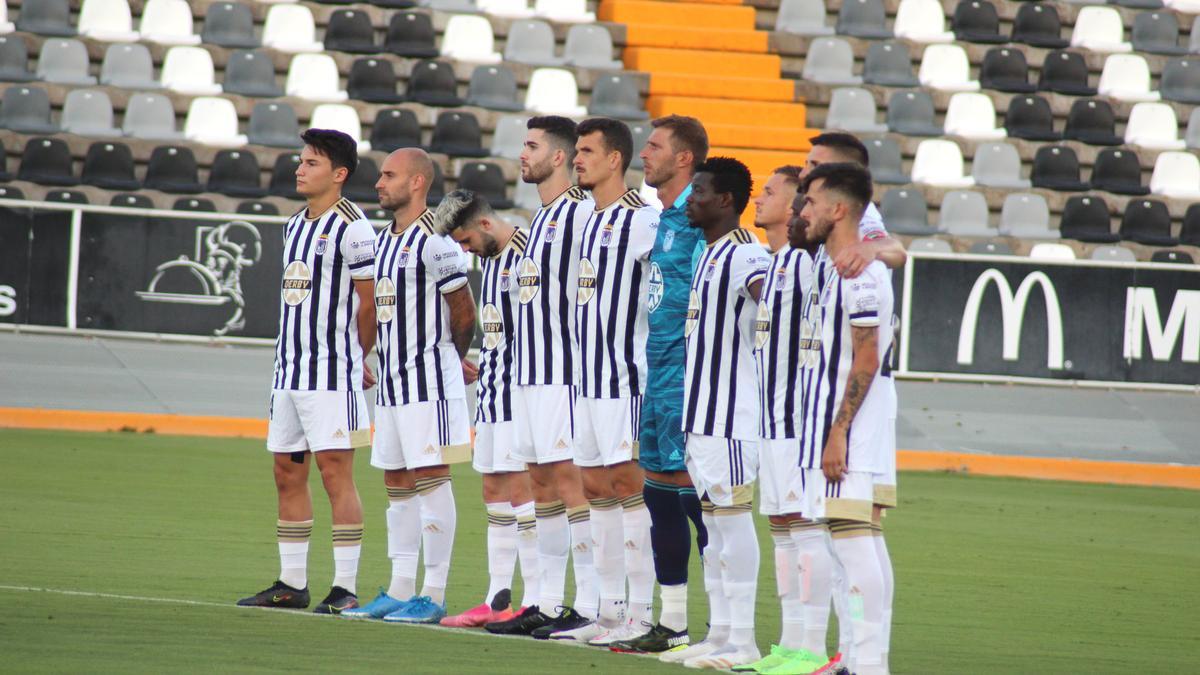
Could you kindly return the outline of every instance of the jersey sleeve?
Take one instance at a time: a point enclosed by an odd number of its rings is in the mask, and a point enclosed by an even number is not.
[[[425,247],[424,254],[426,267],[431,273],[440,293],[445,294],[455,291],[467,284],[467,260],[459,245],[447,236],[436,235],[430,237]]]
[[[656,209],[650,208],[641,208],[634,215],[631,225],[629,253],[637,260],[649,260],[658,234],[660,215]]]
[[[882,219],[882,215],[873,203],[868,203],[859,225],[859,232],[861,240],[868,241],[884,238],[889,235]]]
[[[759,244],[744,244],[738,246],[735,250],[732,257],[731,280],[740,293],[753,300],[749,292],[750,287],[756,282],[764,279],[771,262],[771,255]]]
[[[351,277],[357,280],[370,279],[374,278],[375,253],[374,249],[376,234],[368,220],[360,219],[349,224],[341,243],[341,253],[350,271]]]
[[[874,327],[880,324],[881,295],[884,291],[882,276],[884,272],[882,263],[873,262],[862,275],[853,279],[841,279],[844,286],[844,310],[848,314],[850,325],[861,327]]]

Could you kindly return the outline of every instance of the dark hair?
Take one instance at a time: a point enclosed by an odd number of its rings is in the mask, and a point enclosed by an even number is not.
[[[845,132],[825,132],[810,140],[812,146],[823,146],[835,149],[844,156],[846,161],[859,163],[864,166],[869,165],[869,154],[865,145],[855,135]]]
[[[803,168],[795,165],[784,165],[773,170],[773,175],[781,175],[785,177],[787,183],[794,186],[799,186],[801,181],[800,176]]]
[[[348,169],[346,181],[355,173],[358,162],[357,142],[347,134],[336,130],[309,128],[301,134],[302,141],[320,155],[328,157],[334,170],[340,167]]]
[[[445,195],[434,213],[434,222],[439,233],[447,235],[474,222],[479,218],[491,214],[493,210],[484,196],[471,190],[457,189]]]
[[[532,130],[536,129],[541,130],[551,139],[553,143],[566,152],[568,161],[574,158],[575,146],[578,136],[576,123],[567,117],[552,115],[531,117],[527,122],[527,129]]]
[[[616,151],[620,153],[622,158],[622,172],[627,170],[632,160],[633,154],[633,143],[632,134],[629,128],[625,123],[615,119],[603,117],[587,118],[579,123],[576,128],[580,138],[597,132],[601,134],[604,148],[609,152]]]
[[[700,166],[706,160],[709,149],[709,142],[706,130],[701,122],[695,117],[672,114],[654,119],[651,123],[653,128],[665,128],[671,131],[673,148],[676,152],[691,151],[693,155],[693,171],[698,171]]]
[[[696,173],[706,173],[711,174],[714,188],[719,193],[732,195],[735,212],[739,215],[743,213],[748,203],[753,186],[753,181],[751,173],[745,164],[733,158],[725,157],[712,157],[703,162],[697,169]]]
[[[822,189],[835,191],[852,200],[860,211],[870,202],[873,195],[872,178],[869,169],[862,165],[850,162],[822,164],[814,168],[804,179],[801,190],[808,193],[814,181],[823,180]]]

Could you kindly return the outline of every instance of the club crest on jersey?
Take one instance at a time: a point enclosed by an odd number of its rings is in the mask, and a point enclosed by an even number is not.
[[[394,284],[390,277],[384,277],[380,278],[375,287],[376,316],[378,321],[382,323],[388,323],[395,317],[396,293],[396,289]]]
[[[495,350],[500,343],[503,337],[503,325],[501,313],[495,304],[489,303],[483,306],[481,313],[481,321],[483,334],[482,345],[483,349],[488,351]]]
[[[686,316],[685,327],[685,337],[690,336],[697,326],[699,322],[700,312],[700,301],[698,293],[693,289],[689,296],[689,302]]]
[[[709,261],[708,265],[704,273],[703,281],[710,281],[714,275],[716,271],[717,261],[714,259]]]
[[[760,303],[755,322],[755,348],[761,351],[769,339],[771,328],[771,318],[767,303]]]
[[[553,221],[547,224],[544,234],[544,241],[547,243],[551,243],[555,240],[557,228],[557,222]]]
[[[315,255],[319,256],[324,254],[327,249],[328,239],[328,234],[320,234],[316,242],[315,251]]]
[[[284,302],[290,306],[298,305],[307,299],[311,293],[312,277],[310,269],[304,261],[296,260],[288,264],[284,270],[282,282],[282,295]]]
[[[404,246],[400,252],[397,259],[397,267],[406,267],[408,263],[410,256],[410,246]]]
[[[786,290],[788,278],[787,267],[782,266],[777,269],[775,276],[774,287],[775,292],[781,292]]]
[[[511,284],[511,275],[509,269],[505,268],[500,273],[498,285],[499,290],[503,292],[509,291]]]
[[[525,258],[521,261],[518,275],[519,295],[519,301],[523,304],[527,304],[533,300],[537,295],[540,289],[540,271],[536,263],[530,258]]]
[[[663,244],[662,248],[663,252],[668,252],[672,250],[675,236],[675,232],[670,230],[665,230],[663,238]]]
[[[648,286],[648,308],[649,312],[654,312],[660,304],[664,293],[664,279],[661,269],[656,262],[652,262],[650,268]]]
[[[605,247],[609,246],[612,240],[613,231],[613,227],[612,223],[606,223],[601,233],[600,240],[600,245]]]
[[[578,305],[585,305],[593,298],[596,288],[597,275],[594,265],[586,258],[581,258],[579,268],[577,298]]]

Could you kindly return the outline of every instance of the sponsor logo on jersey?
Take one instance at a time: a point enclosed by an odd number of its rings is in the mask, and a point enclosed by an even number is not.
[[[388,323],[395,317],[396,293],[396,289],[390,277],[383,277],[377,283],[375,289],[376,315],[378,323]]]
[[[700,312],[700,302],[698,293],[694,290],[690,292],[685,324],[685,336],[690,336],[697,326],[699,322]]]
[[[282,294],[284,302],[290,306],[298,305],[307,299],[311,292],[311,272],[305,261],[297,260],[288,264],[283,273],[282,286]]]
[[[585,305],[592,299],[595,293],[597,277],[595,268],[588,258],[584,258],[580,260],[578,280],[577,301],[578,305]]]
[[[521,262],[518,275],[519,295],[519,301],[523,304],[527,304],[533,300],[537,295],[540,289],[540,271],[537,264],[530,258],[524,258]]]
[[[503,337],[503,323],[501,313],[495,304],[489,303],[483,306],[481,313],[481,321],[483,334],[482,345],[485,350],[493,350],[497,348]]]
[[[648,286],[648,308],[650,312],[654,312],[658,307],[662,300],[664,292],[664,280],[662,271],[656,262],[652,262],[650,268]]]

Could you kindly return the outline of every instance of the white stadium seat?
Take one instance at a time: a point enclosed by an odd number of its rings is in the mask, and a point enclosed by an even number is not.
[[[956,135],[975,140],[994,140],[1007,138],[1006,129],[995,127],[996,112],[990,96],[980,93],[970,93],[960,92],[952,95],[949,102],[944,124],[945,134]]]
[[[571,117],[581,117],[587,114],[586,107],[579,104],[577,83],[573,74],[567,70],[555,68],[539,68],[534,70],[530,78],[525,103],[526,110],[543,114],[556,114]]]
[[[945,30],[946,19],[942,4],[937,0],[901,0],[898,7],[893,30],[896,38],[905,38],[918,43],[948,43],[955,39],[954,33]]]
[[[1200,0],[1164,0],[1165,6],[1177,12],[1188,14],[1200,14]]]
[[[234,148],[244,146],[247,142],[247,136],[238,133],[238,117],[233,103],[227,99],[215,97],[197,97],[191,102],[184,125],[184,135],[188,140],[223,148]]]
[[[197,95],[213,95],[221,93],[222,89],[215,81],[213,61],[209,52],[200,47],[176,46],[170,48],[164,57],[160,79],[163,87],[181,93]]]
[[[1039,242],[1032,247],[1029,253],[1030,258],[1045,260],[1050,260],[1071,261],[1077,259],[1074,250],[1069,246],[1065,244],[1050,242]]]
[[[1174,110],[1169,104],[1152,102],[1139,102],[1132,107],[1125,131],[1125,144],[1156,150],[1183,150],[1186,146],[1185,141],[1178,136],[1178,120]]]
[[[534,11],[530,8],[527,0],[477,0],[477,5],[480,10],[490,15],[503,18],[520,19],[526,19],[534,16]]]
[[[313,15],[307,7],[301,5],[279,4],[269,10],[263,27],[262,42],[263,46],[277,49],[281,51],[292,53],[321,52],[324,48],[323,43],[315,39],[316,30]]]
[[[1177,199],[1200,200],[1200,161],[1194,153],[1171,151],[1158,154],[1150,181],[1151,193]]]
[[[359,152],[366,152],[371,149],[370,142],[363,139],[361,121],[357,112],[353,107],[343,104],[321,104],[314,108],[310,121],[310,128],[336,129],[352,137],[357,143]]]
[[[1083,48],[1098,52],[1121,53],[1132,51],[1132,45],[1124,39],[1124,24],[1116,8],[1096,5],[1081,8],[1075,20],[1071,35],[1071,46]]]
[[[1110,96],[1119,100],[1130,102],[1155,101],[1161,100],[1159,92],[1152,89],[1150,72],[1147,62],[1142,56],[1135,54],[1114,54],[1107,57],[1099,81],[1098,90],[1101,95]]]
[[[950,188],[962,188],[974,186],[974,178],[964,174],[964,163],[962,154],[957,144],[952,141],[939,139],[922,140],[918,146],[912,168],[912,182]]]
[[[127,0],[83,0],[80,10],[77,27],[80,35],[107,42],[132,42],[138,40],[138,33],[133,30],[132,14]]]
[[[15,24],[8,19],[8,12],[7,3],[0,3],[0,34],[5,34],[15,30]]]
[[[494,34],[491,24],[485,17],[477,15],[453,15],[448,19],[442,39],[441,54],[449,59],[476,64],[498,64],[502,59],[501,54],[494,50]]]
[[[957,44],[932,44],[925,48],[918,75],[919,82],[924,86],[945,91],[960,92],[971,92],[980,90],[979,80],[971,80],[969,76],[970,68],[965,50]]]
[[[338,68],[333,58],[325,54],[298,54],[293,57],[289,67],[285,89],[288,96],[294,96],[313,101],[338,103],[348,100],[347,91],[340,89]]]
[[[147,41],[171,45],[198,45],[202,39],[194,31],[192,10],[186,0],[149,0],[145,6],[139,23],[141,38]]]
[[[590,23],[596,20],[595,13],[587,11],[586,0],[537,0],[533,10],[539,16],[553,21],[575,23]]]

